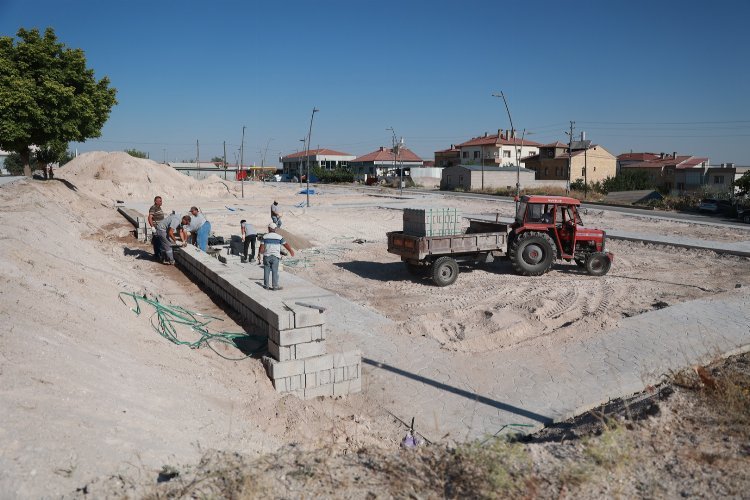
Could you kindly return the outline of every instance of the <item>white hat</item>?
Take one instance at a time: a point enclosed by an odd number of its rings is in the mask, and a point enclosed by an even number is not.
[[[272,222],[268,224],[268,229],[273,230],[277,229],[277,224],[276,224]]]

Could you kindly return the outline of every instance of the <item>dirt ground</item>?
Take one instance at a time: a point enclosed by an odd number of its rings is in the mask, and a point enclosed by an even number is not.
[[[402,207],[452,206],[466,213],[511,215],[514,206],[507,202],[410,195],[404,200],[392,194],[318,186],[308,209],[297,185],[247,182],[244,187],[216,178],[198,182],[150,161],[133,159],[123,153],[88,153],[59,169],[55,181],[22,181],[0,187],[1,254],[0,269],[0,443],[0,497],[52,496],[75,491],[96,477],[120,475],[134,481],[153,476],[164,464],[197,461],[208,449],[258,456],[290,446],[308,450],[331,444],[345,450],[395,448],[403,435],[403,427],[366,393],[346,398],[305,401],[276,395],[257,358],[227,362],[208,349],[195,350],[170,344],[153,330],[149,311],[137,316],[120,299],[121,292],[155,295],[162,301],[222,318],[216,329],[235,332],[240,328],[220,301],[213,301],[177,269],[151,262],[149,246],[134,239],[129,224],[113,209],[118,199],[146,213],[154,195],[164,195],[164,209],[185,213],[192,204],[201,207],[218,235],[239,234],[239,221],[246,218],[260,230],[268,222],[271,202],[276,198],[282,207],[285,233],[300,253],[284,262],[286,270],[394,320],[398,326],[392,334],[433,338],[435,349],[482,353],[529,343],[550,344],[572,342],[616,326],[621,318],[750,284],[749,259],[720,256],[712,253],[612,241],[608,245],[617,257],[609,275],[596,279],[580,273],[574,265],[562,264],[541,279],[515,276],[505,261],[477,269],[463,269],[456,284],[442,289],[408,275],[396,257],[385,252],[385,232],[400,229]],[[728,241],[750,241],[750,231],[652,219],[591,210],[583,218],[588,226]],[[230,358],[242,354],[226,346],[219,349]]]

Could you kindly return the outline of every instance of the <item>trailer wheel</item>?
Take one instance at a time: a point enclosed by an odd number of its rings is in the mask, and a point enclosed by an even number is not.
[[[556,247],[551,237],[545,233],[535,232],[527,232],[519,235],[513,242],[510,249],[509,256],[514,269],[519,274],[530,276],[536,276],[544,274],[551,269],[553,263],[557,257],[557,252]]]
[[[585,263],[585,268],[588,273],[593,276],[602,276],[608,273],[611,266],[610,261],[604,253],[597,252],[589,255]]]
[[[447,286],[455,282],[459,273],[458,263],[451,257],[444,256],[435,260],[432,265],[432,281],[438,286],[442,287]]]

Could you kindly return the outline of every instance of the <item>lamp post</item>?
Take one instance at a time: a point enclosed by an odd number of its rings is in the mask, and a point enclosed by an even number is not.
[[[311,114],[311,118],[310,123],[307,140],[307,144],[306,157],[308,157],[306,163],[306,187],[307,185],[306,193],[306,197],[307,207],[309,208],[310,205],[309,200],[309,182],[310,178],[309,165],[309,150],[311,137],[311,133],[314,115],[320,110],[314,107]]]
[[[244,157],[244,145],[245,125],[242,128],[242,136],[240,152],[240,172],[243,172]],[[241,197],[244,198],[244,175],[241,174]]]
[[[517,175],[516,194],[515,205],[517,214],[520,197],[520,163],[518,160],[518,150],[516,142],[514,136],[514,147],[515,153],[517,160]],[[514,131],[515,131],[513,124],[511,115],[508,104],[503,92],[502,91],[498,94],[493,92],[492,96],[502,98],[505,105],[509,120],[511,128],[511,135],[515,135]]]
[[[387,130],[385,131],[391,131],[392,133],[392,152],[394,156],[393,163],[393,165],[394,175],[397,168],[397,153],[396,136],[395,131],[393,127],[389,127],[385,129]]]

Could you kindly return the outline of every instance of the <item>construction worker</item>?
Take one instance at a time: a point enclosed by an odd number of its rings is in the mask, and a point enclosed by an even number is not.
[[[251,263],[254,261],[255,255],[257,232],[252,224],[243,219],[240,221],[241,227],[241,233],[244,244],[244,258],[247,263]],[[248,257],[248,249],[251,245],[252,251]]]
[[[259,262],[262,255],[263,256],[264,274],[264,288],[274,290],[280,290],[283,288],[279,286],[279,264],[281,257],[281,247],[284,246],[291,256],[295,255],[294,251],[281,235],[276,232],[277,228],[276,224],[272,222],[268,226],[268,231],[263,237],[259,250]],[[269,274],[271,275],[272,287],[269,287]]]
[[[187,236],[183,226],[184,223],[190,224],[190,216],[185,216],[181,217],[173,213],[162,220],[157,226],[157,234],[162,238],[161,234],[164,234],[162,244],[163,248],[163,252],[162,256],[164,264],[170,265],[174,264],[174,257],[172,249],[172,243],[177,244],[176,237],[176,232],[178,233],[182,241],[183,246],[187,244]]]
[[[152,241],[154,256],[154,260],[159,261],[162,259],[162,253],[163,245],[167,244],[166,237],[166,232],[163,233],[163,239],[161,238],[157,229],[157,225],[164,219],[164,214],[162,208],[162,197],[157,195],[154,199],[154,204],[150,207],[148,215],[148,223],[152,230]]]
[[[276,226],[280,228],[282,225],[281,217],[282,215],[279,209],[277,201],[274,201],[271,206],[271,216],[272,222],[277,225]]]
[[[207,251],[208,240],[211,230],[211,225],[197,207],[193,206],[190,210],[192,217],[188,217],[192,220],[186,228],[186,230],[190,232],[191,242],[203,251]]]

